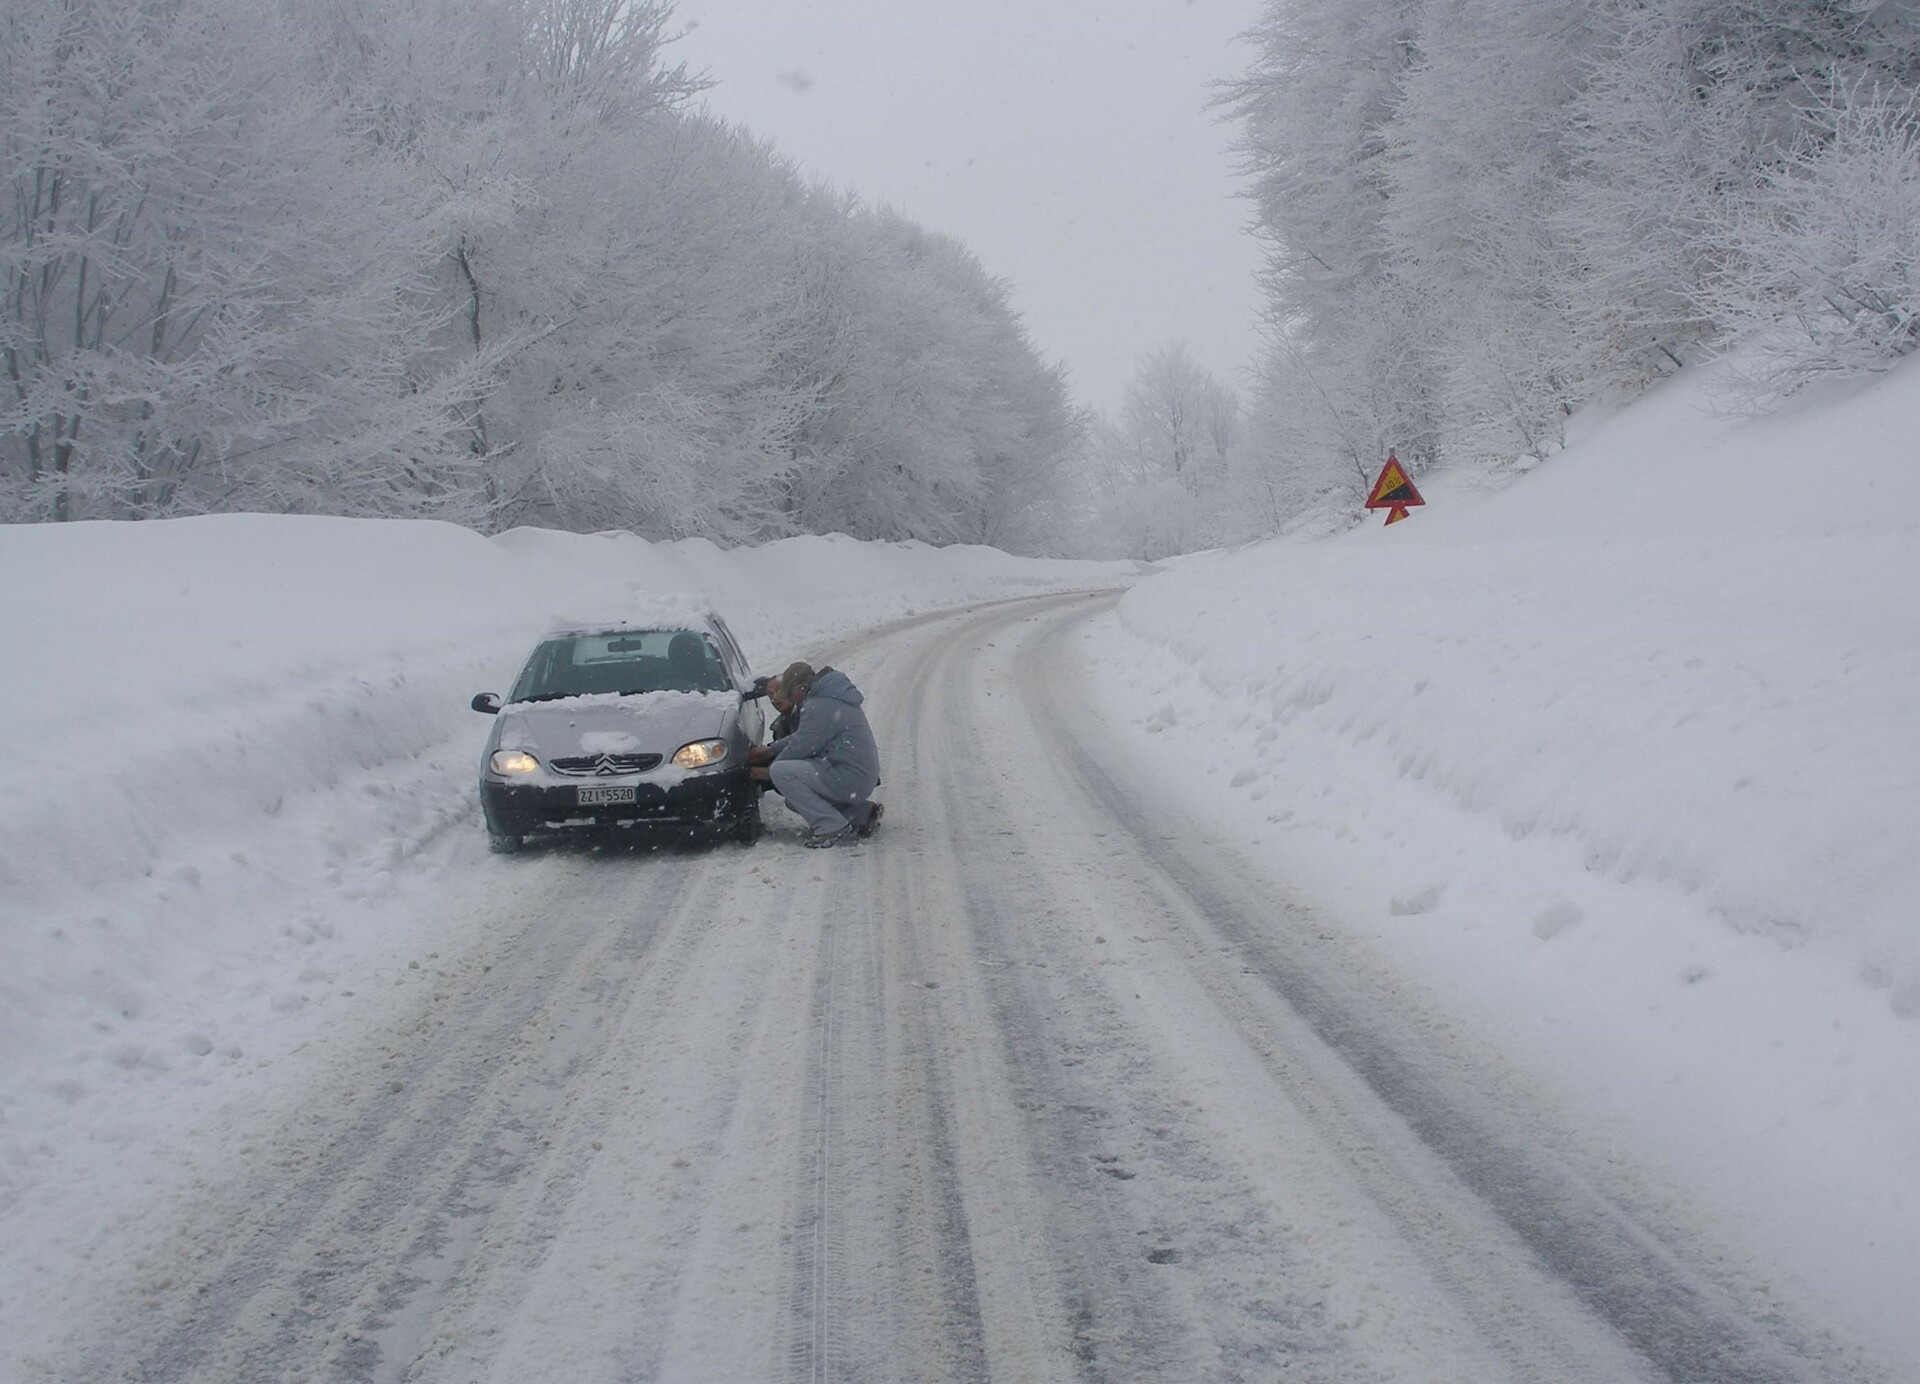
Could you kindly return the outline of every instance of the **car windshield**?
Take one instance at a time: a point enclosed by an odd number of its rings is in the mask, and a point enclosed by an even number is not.
[[[599,694],[634,694],[665,691],[691,692],[728,691],[731,686],[719,654],[710,638],[699,631],[668,629],[560,636],[543,641],[532,653],[509,698],[516,703]]]

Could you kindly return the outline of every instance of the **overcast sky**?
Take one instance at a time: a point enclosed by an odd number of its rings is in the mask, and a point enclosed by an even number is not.
[[[1235,385],[1255,353],[1257,247],[1244,228],[1250,214],[1226,148],[1234,133],[1207,109],[1210,82],[1245,69],[1252,50],[1233,39],[1256,20],[1262,0],[801,0],[676,0],[677,21],[688,30],[675,55],[720,83],[706,98],[716,113],[767,137],[805,170],[966,242],[992,273],[1009,281],[1034,343],[1049,357],[1067,363],[1077,399],[1113,411],[1140,356],[1166,339],[1183,337],[1201,363]]]

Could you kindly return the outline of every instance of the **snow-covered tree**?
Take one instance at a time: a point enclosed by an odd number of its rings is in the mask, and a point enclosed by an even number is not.
[[[1418,16],[1417,58],[1401,77],[1399,103],[1389,129],[1389,191],[1382,224],[1396,274],[1417,289],[1419,312],[1412,327],[1429,331],[1437,428],[1449,453],[1508,454],[1556,447],[1579,385],[1568,373],[1577,331],[1567,299],[1576,261],[1552,220],[1566,183],[1571,105],[1596,45],[1590,0],[1430,0]]]
[[[1769,164],[1751,190],[1731,202],[1724,241],[1740,272],[1712,277],[1696,294],[1696,303],[1728,336],[1756,347],[1747,378],[1764,393],[1779,393],[1819,374],[1876,371],[1920,346],[1920,124],[1920,93],[1831,88],[1807,108],[1808,124],[1784,157]]]
[[[702,83],[670,59],[670,6],[651,0],[21,0],[0,14],[0,360],[0,513],[9,518],[136,517],[235,508],[441,515],[487,528],[526,522],[741,540],[834,527],[870,536],[1008,536],[1030,543],[1076,429],[1059,374],[1034,353],[999,286],[959,246],[805,181],[764,142],[687,106]]]
[[[1238,427],[1239,399],[1194,359],[1184,341],[1174,340],[1152,349],[1142,360],[1123,395],[1120,430],[1130,470],[1143,480],[1171,477],[1191,494],[1215,489],[1222,480]]]
[[[1257,55],[1249,72],[1222,87],[1221,105],[1241,121],[1240,150],[1268,259],[1264,273],[1270,333],[1277,339],[1311,346],[1320,360],[1315,375],[1316,402],[1331,420],[1343,452],[1360,457],[1393,445],[1415,470],[1431,462],[1440,445],[1435,405],[1440,367],[1436,329],[1422,284],[1412,276],[1392,241],[1388,215],[1394,183],[1393,123],[1402,103],[1404,82],[1419,56],[1421,0],[1354,6],[1335,0],[1273,2],[1251,35]]]
[[[275,14],[225,0],[18,0],[0,20],[0,302],[0,354],[7,375],[0,415],[0,505],[13,518],[133,517],[220,508],[415,510],[462,493],[464,464],[440,439],[439,420],[462,380],[415,377],[406,366],[411,344],[433,325],[415,227],[381,212],[393,186],[383,165],[351,161],[331,105],[303,71],[297,40]]]
[[[1088,436],[1088,472],[1094,494],[1081,547],[1096,555],[1153,559],[1246,537],[1234,507],[1231,483],[1242,436],[1241,404],[1237,395],[1196,361],[1183,341],[1173,340],[1151,350],[1140,361],[1124,393],[1118,420],[1093,419]]]
[[[1042,363],[1020,327],[1005,285],[993,279],[965,248],[892,212],[848,209],[838,271],[812,286],[813,313],[827,334],[821,359],[832,364],[820,406],[809,414],[796,440],[810,462],[791,488],[794,522],[808,528],[837,527],[859,537],[981,541],[1021,531],[1014,519],[1057,492],[1059,467],[1073,445],[1077,427],[1059,371]]]
[[[1414,0],[1356,7],[1337,0],[1274,0],[1254,34],[1258,55],[1247,73],[1225,86],[1221,102],[1236,118],[1268,263],[1265,285],[1272,346],[1252,415],[1269,457],[1264,493],[1319,504],[1325,478],[1368,475],[1390,449],[1417,471],[1438,459],[1550,453],[1568,413],[1599,393],[1634,387],[1713,352],[1740,351],[1765,390],[1776,391],[1819,371],[1875,369],[1915,345],[1916,93],[1920,91],[1920,10],[1871,0]]]

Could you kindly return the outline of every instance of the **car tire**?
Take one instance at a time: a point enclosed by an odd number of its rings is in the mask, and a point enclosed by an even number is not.
[[[517,834],[489,833],[489,847],[491,852],[497,854],[515,854],[521,849],[524,838]]]
[[[734,840],[751,845],[760,837],[763,827],[759,793],[748,794],[743,806],[734,819],[731,831]]]

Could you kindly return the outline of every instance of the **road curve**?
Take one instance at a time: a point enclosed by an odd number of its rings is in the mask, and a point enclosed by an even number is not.
[[[1793,1309],[1615,1150],[1595,1151],[1490,1055],[1170,809],[1113,754],[1081,708],[1079,650],[1111,597],[1080,595],[1007,602],[900,622],[823,652],[866,691],[885,760],[886,825],[873,841],[833,853],[800,850],[797,820],[775,808],[763,842],[686,851],[554,850],[485,863],[499,878],[426,996],[402,1021],[338,1039],[323,1082],[264,1101],[244,1153],[200,1169],[194,1193],[127,1228],[134,1272],[110,1283],[36,1380],[1099,1381],[1874,1381],[1886,1377]]]

